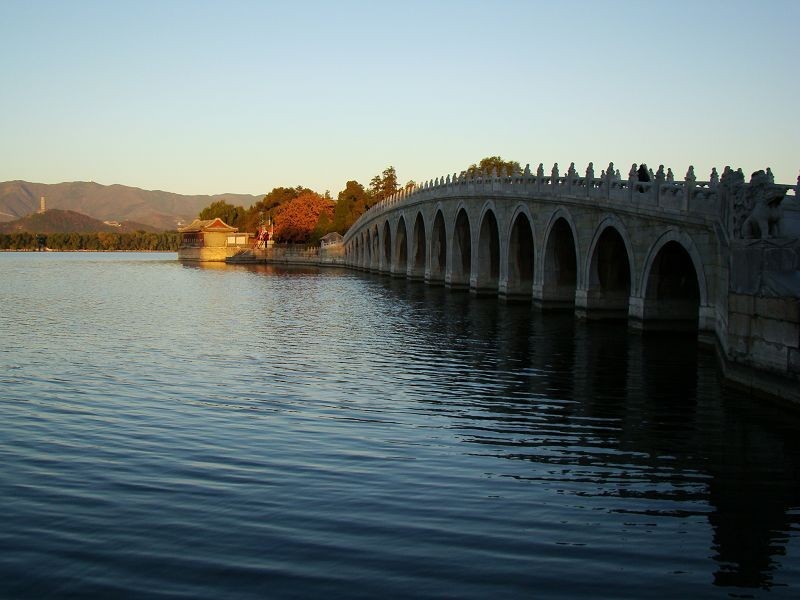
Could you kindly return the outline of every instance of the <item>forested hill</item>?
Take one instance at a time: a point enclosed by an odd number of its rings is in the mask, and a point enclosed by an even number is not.
[[[101,221],[73,211],[53,209],[41,214],[36,213],[11,222],[0,223],[0,232],[9,234],[23,232],[42,234],[61,233],[94,233],[98,232],[125,233],[140,231],[155,232],[160,230],[144,224],[129,221],[123,222],[118,225],[109,225]]]
[[[41,196],[45,197],[47,209],[60,209],[74,211],[90,216],[100,221],[134,221],[161,231],[176,229],[180,223],[187,224],[197,216],[201,209],[216,201],[221,200],[237,205],[250,206],[259,200],[261,196],[242,194],[184,195],[161,191],[151,191],[120,185],[103,185],[92,182],[76,182],[53,184],[32,183],[21,181],[0,182],[0,222],[17,220],[39,210]]]

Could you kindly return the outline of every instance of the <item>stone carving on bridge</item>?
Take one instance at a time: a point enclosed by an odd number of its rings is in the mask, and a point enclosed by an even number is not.
[[[609,189],[614,179],[615,171],[613,162],[610,162],[605,172],[604,182],[608,185]]]
[[[575,163],[571,162],[568,169],[567,173],[567,177],[571,180],[577,177],[577,172],[575,168]]]
[[[732,208],[732,232],[734,237],[748,239],[766,239],[780,236],[783,211],[781,204],[786,194],[786,186],[775,185],[771,170],[760,170],[753,173],[749,185],[745,185],[744,176],[740,168],[735,172],[729,167],[725,167],[718,188],[722,202]]]
[[[749,208],[749,213],[742,225],[742,237],[750,239],[779,237],[781,221],[783,214],[783,210],[781,204],[786,194],[786,188],[773,184],[774,180],[770,171],[759,170],[752,175],[750,183],[744,195],[745,206]]]

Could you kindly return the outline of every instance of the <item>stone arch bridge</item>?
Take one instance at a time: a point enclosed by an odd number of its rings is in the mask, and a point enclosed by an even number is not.
[[[350,267],[511,298],[529,298],[544,307],[573,309],[578,316],[589,318],[627,318],[634,327],[687,327],[715,333],[723,340],[728,321],[729,249],[736,228],[741,229],[741,219],[736,215],[731,187],[734,181],[739,191],[753,185],[744,183],[743,174],[726,169],[721,181],[714,170],[709,181],[697,181],[691,167],[684,180],[676,181],[661,168],[649,181],[639,181],[635,166],[625,180],[611,166],[599,177],[594,177],[591,163],[585,175],[578,175],[572,166],[565,175],[558,175],[557,166],[546,176],[541,165],[535,174],[527,167],[523,173],[462,174],[439,178],[386,199],[363,214],[344,236],[345,262]],[[782,188],[782,196],[794,187],[773,185],[769,169],[765,175],[771,188]]]

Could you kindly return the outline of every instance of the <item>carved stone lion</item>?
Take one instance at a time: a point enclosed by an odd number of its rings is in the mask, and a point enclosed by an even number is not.
[[[781,205],[786,193],[786,189],[771,182],[768,174],[763,169],[753,173],[750,183],[745,192],[745,205],[753,208],[742,224],[741,235],[747,239],[753,239],[779,237],[780,233],[780,225],[783,214]]]

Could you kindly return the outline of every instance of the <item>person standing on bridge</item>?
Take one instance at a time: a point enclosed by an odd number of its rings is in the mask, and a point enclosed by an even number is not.
[[[639,182],[649,182],[650,178],[648,169],[645,163],[642,163],[639,167],[637,173],[637,177]],[[644,192],[644,186],[639,185],[638,188],[639,192]]]

